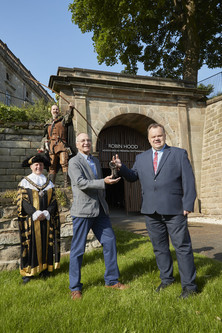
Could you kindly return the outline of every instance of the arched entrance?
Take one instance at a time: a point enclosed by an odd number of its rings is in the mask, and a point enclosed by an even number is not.
[[[109,163],[111,160],[113,155],[118,154],[121,160],[127,167],[132,168],[136,155],[150,148],[150,146],[146,135],[142,134],[135,129],[127,126],[119,125],[117,126],[113,126],[107,127],[100,132],[97,144],[97,150],[103,171],[104,177],[110,174]],[[139,212],[141,207],[141,189],[139,181],[132,183],[130,183],[122,179],[118,184],[111,186],[107,186],[106,194],[106,198],[110,208],[121,208],[126,210],[126,212]]]

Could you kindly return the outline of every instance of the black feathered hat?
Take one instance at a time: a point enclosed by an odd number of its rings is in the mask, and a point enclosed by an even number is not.
[[[35,163],[40,163],[41,161],[44,165],[44,167],[47,171],[50,165],[51,165],[50,161],[46,155],[38,154],[35,155],[27,158],[22,162],[22,167],[31,167],[29,166]]]

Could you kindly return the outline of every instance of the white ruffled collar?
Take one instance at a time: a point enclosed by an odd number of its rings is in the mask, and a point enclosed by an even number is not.
[[[47,179],[43,174],[39,175],[33,173],[27,176],[27,178],[28,178],[37,185],[39,186],[43,186],[46,183]],[[29,181],[24,178],[19,185],[25,188],[28,188],[36,190],[38,189],[32,185]],[[48,190],[49,188],[53,188],[54,186],[52,182],[50,180],[49,185],[43,190]]]
[[[39,175],[37,175],[33,173],[27,176],[30,180],[32,180],[36,185],[40,186],[42,186],[46,183],[47,179],[43,174]]]

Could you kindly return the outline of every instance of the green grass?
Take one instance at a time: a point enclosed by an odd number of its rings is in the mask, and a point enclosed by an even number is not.
[[[42,333],[46,332],[111,333],[157,332],[184,333],[222,332],[222,278],[221,273],[222,263],[199,255],[195,253],[195,262],[197,270],[197,283],[201,293],[185,300],[177,299],[181,292],[180,279],[175,254],[172,248],[174,263],[174,274],[177,282],[157,295],[155,289],[160,282],[151,243],[145,237],[115,229],[117,240],[118,260],[121,276],[120,281],[130,285],[130,289],[122,291],[118,290],[110,290],[104,287],[103,275],[105,270],[103,259],[102,250],[97,250],[91,253],[85,254],[82,270],[82,280],[84,284],[82,300],[74,301],[70,299],[68,286],[69,282],[68,274],[69,258],[63,258],[60,270],[53,272],[52,276],[45,280],[38,278],[34,279],[26,285],[22,285],[22,281],[18,270],[9,272],[0,272],[1,293],[0,302],[0,332],[9,333],[17,332]]]

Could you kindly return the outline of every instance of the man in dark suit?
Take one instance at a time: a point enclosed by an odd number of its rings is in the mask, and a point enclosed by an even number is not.
[[[141,183],[142,191],[142,204],[141,213],[145,215],[146,225],[151,242],[153,246],[157,264],[160,272],[161,283],[156,290],[158,292],[174,283],[173,270],[173,263],[169,247],[169,235],[175,249],[178,263],[182,287],[181,298],[185,298],[197,292],[197,287],[195,281],[196,273],[191,242],[187,224],[187,216],[193,209],[196,196],[195,181],[191,165],[187,156],[187,152],[183,149],[168,146],[165,142],[166,136],[164,127],[160,124],[151,124],[148,128],[148,139],[152,148],[136,156],[136,160],[131,170],[124,166],[117,155],[113,159],[119,171],[119,175],[124,177],[128,181],[133,182],[139,179]]]
[[[106,184],[112,185],[118,182],[121,178],[112,179],[112,176],[102,177],[102,171],[98,159],[94,157],[90,154],[92,145],[91,140],[87,133],[80,133],[76,139],[76,146],[78,150],[78,154],[69,160],[68,172],[70,177],[73,196],[73,203],[71,209],[71,213],[73,220],[73,235],[70,254],[69,278],[70,282],[71,298],[74,300],[82,297],[81,269],[82,261],[86,243],[87,235],[91,228],[95,235],[103,247],[103,251],[106,270],[104,276],[106,288],[118,289],[122,290],[129,287],[118,281],[119,275],[119,269],[117,263],[117,258],[116,241],[109,217],[109,212],[108,205],[105,199],[105,188]]]

